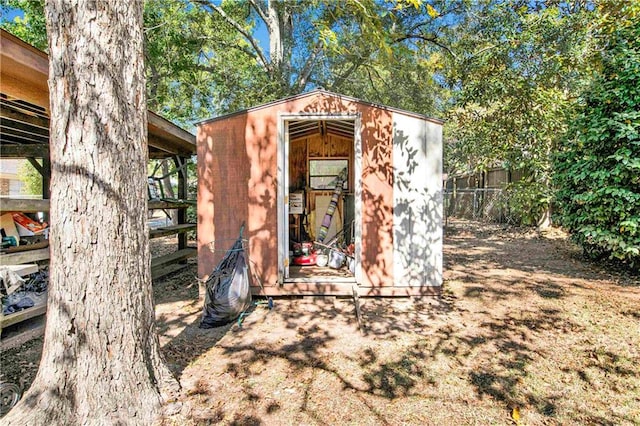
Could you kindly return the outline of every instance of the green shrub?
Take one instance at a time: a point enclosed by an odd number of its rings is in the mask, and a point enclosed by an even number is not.
[[[635,269],[640,266],[640,25],[640,7],[636,4],[623,2],[620,11],[624,19],[605,18],[599,32],[603,48],[602,67],[589,90],[584,96],[584,106],[575,123],[564,146],[555,158],[555,180],[557,188],[556,204],[559,222],[571,232],[573,237],[583,248],[586,254],[594,258],[607,258],[620,260]]]
[[[537,225],[549,207],[550,195],[549,186],[539,182],[531,182],[522,180],[508,184],[505,190],[505,198],[510,216],[518,221],[520,225],[530,226]]]

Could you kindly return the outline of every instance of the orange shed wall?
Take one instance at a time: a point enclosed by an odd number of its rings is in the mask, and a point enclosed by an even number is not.
[[[204,124],[198,127],[198,208],[199,274],[201,278],[209,275],[238,234],[239,227],[244,219],[249,227],[244,235],[250,238],[248,245],[253,273],[260,278],[262,285],[268,286],[277,284],[277,135],[278,113],[360,113],[362,118],[362,249],[363,287],[393,286],[393,177],[392,157],[393,147],[392,116],[390,112],[333,97],[317,94]],[[216,240],[214,254],[208,248],[211,240]]]
[[[362,250],[363,286],[371,287],[390,286],[394,285],[393,268],[393,157],[393,125],[391,113],[384,110],[361,106],[362,120],[362,231]]]
[[[242,115],[233,117],[223,122],[212,122],[199,127],[197,132],[198,166],[198,273],[201,278],[209,275],[227,250],[238,236],[241,224],[246,218],[248,207],[247,203],[248,193],[247,183],[250,171],[249,163],[243,142],[245,137],[246,117]]]

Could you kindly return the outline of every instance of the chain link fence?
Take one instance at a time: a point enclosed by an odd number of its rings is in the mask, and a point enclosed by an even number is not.
[[[471,188],[454,190],[446,189],[444,192],[444,198],[445,220],[451,217],[470,219],[483,221],[500,223],[517,224],[519,219],[509,208],[509,202],[507,193],[503,189],[497,188]]]

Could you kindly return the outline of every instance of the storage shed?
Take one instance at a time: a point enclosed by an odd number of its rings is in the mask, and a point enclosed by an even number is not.
[[[214,269],[238,235],[241,225],[245,222],[245,247],[249,260],[253,293],[263,295],[351,295],[355,287],[361,296],[400,296],[433,294],[440,290],[442,280],[442,122],[423,115],[360,100],[318,89],[314,91],[201,122],[197,126],[198,174],[198,259],[199,277],[204,280]],[[310,252],[319,255],[309,262],[297,262]],[[342,259],[348,260],[338,269]]]

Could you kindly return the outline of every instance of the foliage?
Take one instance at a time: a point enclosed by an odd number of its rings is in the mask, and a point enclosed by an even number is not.
[[[182,126],[188,126],[194,120],[212,115],[215,111],[211,97],[217,82],[213,77],[219,77],[220,73],[205,72],[199,67],[203,53],[203,47],[211,34],[215,34],[217,39],[227,35],[219,25],[214,25],[209,18],[198,9],[181,0],[146,0],[144,12],[145,32],[145,53],[148,107]],[[46,51],[47,47],[46,30],[44,18],[44,0],[7,0],[2,7],[3,14],[12,9],[20,9],[23,13],[23,17],[17,17],[12,21],[2,21],[1,26],[22,39],[38,48]]]
[[[441,56],[447,40],[441,39],[455,12],[466,2],[462,0],[440,0],[432,1],[396,0],[384,2],[369,0],[330,2],[319,0],[290,2],[194,0],[146,0],[144,10],[146,67],[149,108],[184,126],[203,118],[233,111],[319,87],[423,113],[436,114],[441,84],[436,80],[443,63]],[[29,42],[43,41],[37,47],[46,48],[42,0],[9,0],[8,6],[24,11],[24,19],[2,23],[6,28]]]
[[[275,2],[252,0],[241,2],[225,1],[193,0],[215,20],[222,18],[228,29],[235,28],[244,40],[228,63],[236,64],[243,56],[257,66],[250,69],[246,66],[235,67],[235,73],[249,71],[242,80],[247,90],[239,91],[235,86],[229,94],[246,93],[245,99],[235,103],[235,107],[248,107],[257,103],[297,94],[318,87],[419,112],[435,114],[441,87],[434,77],[441,63],[437,56],[443,48],[439,40],[440,29],[447,26],[451,10],[462,4],[462,0],[433,2],[398,0],[382,2],[371,0],[328,2],[319,0],[305,1]],[[207,59],[209,68],[219,69],[222,64],[214,56]],[[222,103],[221,110],[238,109]],[[211,45],[212,51],[219,51],[219,47]]]
[[[433,116],[442,116],[445,106],[442,100],[449,96],[449,91],[443,83],[446,62],[445,57],[452,54],[447,45],[446,28],[458,19],[459,12],[463,7],[463,1],[439,1],[435,2],[420,2],[402,7],[400,4],[390,10],[381,11],[389,23],[385,25],[385,42],[380,45],[369,43],[362,43],[361,36],[352,41],[348,32],[341,36],[339,43],[343,48],[337,52],[328,52],[326,59],[326,79],[320,84],[332,91],[343,93],[359,98]]]
[[[149,108],[174,121],[184,124],[190,121],[193,117],[202,115],[201,109],[206,106],[206,98],[210,82],[200,74],[192,70],[197,59],[196,54],[199,47],[198,34],[206,24],[185,8],[183,2],[171,0],[147,0],[145,4],[144,14],[145,30],[145,52],[148,104]]]
[[[19,175],[24,184],[22,188],[22,193],[29,195],[35,195],[42,196],[42,187],[43,183],[42,176],[28,161],[24,161],[19,169]]]
[[[459,23],[451,28],[452,49],[456,51],[456,56],[448,56],[447,80],[453,89],[447,114],[445,149],[445,169],[451,175],[471,173],[498,167],[514,170],[525,169],[532,171],[533,181],[528,185],[521,184],[510,187],[511,196],[519,200],[513,207],[523,209],[514,213],[528,222],[533,222],[531,204],[548,201],[548,193],[543,188],[549,184],[552,168],[550,154],[556,149],[574,114],[577,94],[586,81],[585,72],[590,66],[589,52],[592,42],[589,32],[594,12],[582,4],[525,2],[511,0],[503,2],[486,1],[470,6]]]
[[[22,11],[24,16],[15,18],[14,21],[6,21],[3,19],[0,26],[23,40],[44,51],[48,49],[47,42],[46,27],[44,15],[44,0],[3,0],[0,10],[3,16],[11,10],[17,9]]]
[[[569,1],[481,0],[383,1],[369,0],[268,2],[263,0],[148,0],[145,5],[145,26],[149,107],[183,126],[210,116],[230,112],[318,87],[422,113],[445,117],[445,171],[451,175],[481,171],[494,167],[532,170],[532,181],[509,186],[511,206],[525,223],[535,223],[534,216],[548,204],[553,167],[560,167],[558,176],[570,174],[586,185],[593,171],[615,166],[625,170],[611,168],[622,182],[636,166],[636,145],[630,142],[591,160],[595,164],[569,173],[565,161],[551,162],[552,153],[563,149],[563,144],[587,146],[588,129],[601,129],[601,136],[631,139],[636,119],[631,109],[608,114],[621,95],[617,86],[624,82],[622,72],[606,81],[610,104],[603,104],[599,122],[580,105],[582,92],[594,103],[602,82],[589,86],[594,74],[608,62],[597,55],[602,48],[611,56],[620,26],[632,31],[630,13],[636,5],[605,0],[598,9],[590,0]],[[33,44],[45,39],[40,0],[7,0],[7,5],[24,10],[25,20],[2,24]],[[610,227],[606,236],[591,228],[582,232],[583,238],[618,246]],[[626,209],[623,229],[626,234],[640,235],[632,218],[638,215]],[[604,195],[627,201],[629,210],[634,206],[632,194],[614,191]],[[557,199],[577,203],[578,193],[566,192]],[[595,205],[598,189],[592,199],[584,195],[578,200],[588,206]],[[609,179],[604,177],[584,187],[598,188]],[[579,123],[571,129],[571,143],[564,140],[572,122]],[[572,146],[575,163],[584,160]],[[631,187],[637,182],[629,177],[626,188]],[[593,215],[612,216],[607,210]],[[560,177],[561,188],[570,188]],[[635,250],[633,243],[627,252]]]
[[[240,108],[250,103],[251,95],[262,101],[258,88],[268,85],[268,80],[261,76],[257,64],[249,57],[242,53],[247,49],[247,43],[236,30],[227,26],[223,19],[183,0],[150,0],[145,3],[145,26],[148,91],[149,108],[182,125],[189,125],[194,121]],[[232,3],[228,11],[230,16],[246,16],[246,8],[238,3]]]
[[[521,225],[530,226],[536,225],[543,216],[548,207],[551,196],[549,186],[534,180],[521,180],[508,184],[505,190],[505,198],[508,210],[513,213]]]
[[[449,83],[459,87],[448,113],[450,137],[448,163],[450,173],[480,171],[497,166],[549,171],[549,154],[566,128],[566,121],[572,110],[575,94],[582,83],[577,72],[588,65],[582,62],[589,45],[588,28],[591,12],[585,9],[565,10],[560,6],[537,8],[534,1],[528,7],[516,1],[482,3],[474,13],[468,13],[460,26],[455,47],[459,54],[449,66]]]
[[[593,83],[584,94],[584,100],[579,114],[564,145],[555,160],[557,172],[555,176],[558,188],[557,201],[560,222],[570,230],[577,242],[581,244],[586,254],[594,258],[608,257],[622,261],[636,268],[640,266],[640,3],[605,2],[601,7],[602,18],[598,30],[599,43],[602,51],[601,67]]]

